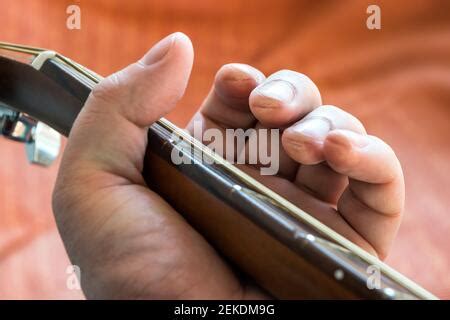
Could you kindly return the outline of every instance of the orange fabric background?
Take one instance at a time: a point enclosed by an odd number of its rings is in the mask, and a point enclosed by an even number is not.
[[[157,40],[174,31],[183,31],[192,38],[196,54],[192,78],[185,97],[177,109],[169,118],[180,125],[185,124],[208,91],[216,71],[223,63],[240,62],[252,64],[268,74],[283,68],[293,69],[309,75],[320,88],[325,103],[338,105],[361,118],[370,133],[380,136],[393,146],[403,164],[407,186],[407,198],[405,219],[387,262],[440,297],[450,298],[450,221],[449,217],[450,199],[450,40],[450,2],[422,0],[398,1],[273,1],[257,0],[216,2],[206,1],[74,0],[0,0],[0,40],[51,48],[72,58],[105,76],[137,59]],[[23,145],[0,139],[0,298],[82,298],[82,292],[67,289],[66,284],[68,260],[55,226],[50,206],[51,192],[58,165],[45,169],[27,165]],[[382,30],[369,31],[366,27],[366,7],[373,2],[381,6]],[[65,27],[67,18],[66,9],[71,3],[81,6],[81,30],[69,30]]]

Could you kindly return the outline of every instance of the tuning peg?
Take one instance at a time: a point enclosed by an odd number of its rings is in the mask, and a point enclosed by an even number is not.
[[[37,121],[25,113],[21,113],[11,109],[7,105],[0,103],[0,134],[9,139],[20,142],[25,143],[25,147],[28,160],[32,163],[44,166],[50,165],[57,157],[60,151],[61,139],[59,133],[45,124]]]
[[[59,133],[50,127],[45,124],[41,122],[37,122],[37,124],[33,127],[32,132],[32,136],[29,142],[25,144],[27,156],[28,160],[32,163],[44,166],[48,166],[58,157],[60,149],[61,143],[61,138]]]

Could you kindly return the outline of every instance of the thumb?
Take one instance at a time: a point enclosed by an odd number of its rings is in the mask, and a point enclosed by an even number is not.
[[[192,66],[193,58],[193,52],[192,45],[188,37],[182,33],[178,32],[164,38],[149,50],[146,55],[137,62],[110,76],[93,89],[91,100],[86,103],[87,110],[100,108],[104,108],[103,102],[109,103],[111,107],[107,107],[107,111],[123,117],[140,127],[148,126],[173,109],[175,105],[184,93]]]
[[[95,87],[75,122],[71,131],[62,162],[56,187],[64,185],[64,180],[84,181],[83,177],[97,185],[91,187],[101,187],[101,183],[109,185],[119,183],[124,179],[129,182],[136,183],[143,183],[141,174],[142,164],[147,142],[146,128],[173,109],[178,101],[183,95],[186,87],[192,66],[193,54],[192,44],[187,36],[181,33],[175,33],[168,36],[155,45],[141,60],[106,78]]]

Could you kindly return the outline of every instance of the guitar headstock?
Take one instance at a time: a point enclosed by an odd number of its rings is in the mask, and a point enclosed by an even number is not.
[[[24,143],[27,157],[30,163],[46,166],[50,165],[57,157],[60,151],[61,139],[60,134],[45,124],[37,120],[25,113],[15,110],[10,106],[0,102],[0,134],[8,139]],[[0,55],[6,58],[19,62],[32,65],[41,52],[48,51],[43,49],[23,46],[0,42]]]

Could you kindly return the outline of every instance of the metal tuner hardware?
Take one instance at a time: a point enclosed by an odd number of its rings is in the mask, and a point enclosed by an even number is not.
[[[59,133],[45,124],[34,119],[27,114],[15,111],[4,104],[0,104],[0,134],[9,139],[24,143],[27,157],[30,163],[45,166],[50,166],[58,156],[60,151],[61,142],[61,138]]]

